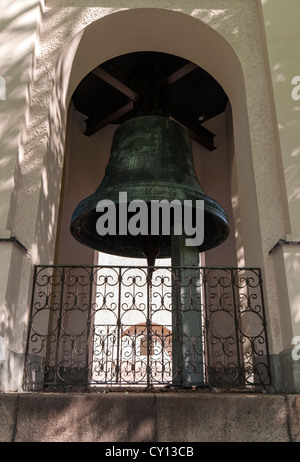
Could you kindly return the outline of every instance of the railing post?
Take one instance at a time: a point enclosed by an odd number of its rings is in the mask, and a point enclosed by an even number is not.
[[[151,343],[152,339],[151,334],[151,319],[150,308],[151,304],[152,286],[152,269],[148,268],[147,268],[147,304],[146,311],[147,309],[146,320],[146,343],[147,363],[146,367],[147,383],[147,387],[149,390],[151,383],[150,377],[151,371],[150,361]]]
[[[236,350],[237,358],[238,380],[239,384],[243,384],[244,382],[243,371],[241,366],[240,351],[239,330],[239,321],[237,311],[236,296],[235,285],[236,279],[233,273],[233,269],[232,268],[230,272],[232,291],[233,304],[234,314],[234,323],[236,339]]]
[[[31,363],[30,359],[30,355],[29,351],[30,347],[31,332],[33,320],[33,311],[35,292],[36,281],[37,277],[37,273],[38,267],[36,266],[34,267],[33,282],[32,293],[28,327],[27,339],[26,343],[25,358],[24,373],[23,384],[23,388],[27,391],[31,390],[33,385],[33,388],[35,384],[29,385],[31,379],[30,375],[30,371],[29,371]]]
[[[271,385],[272,381],[271,369],[270,362],[269,348],[268,339],[267,324],[265,310],[264,301],[263,288],[263,284],[261,274],[261,270],[259,267],[257,270],[258,274],[260,291],[261,304],[262,308],[262,323],[264,330],[266,349],[266,359],[267,379],[268,377],[267,385]]]
[[[208,385],[210,376],[211,368],[211,360],[210,356],[211,354],[210,350],[209,337],[209,317],[208,308],[207,285],[207,272],[206,268],[202,268],[203,270],[203,285],[204,301],[203,299],[204,305],[204,339],[205,347],[204,345],[205,352],[205,356],[206,360],[203,364],[204,369],[203,373],[204,377],[204,382]]]
[[[117,350],[116,355],[117,353],[116,364],[116,384],[118,384],[120,377],[121,370],[120,365],[120,342],[121,322],[121,308],[122,280],[122,270],[123,269],[119,268],[118,275],[118,303],[117,324]]]
[[[91,330],[92,315],[91,317],[92,309],[93,287],[93,267],[90,268],[89,287],[89,303],[88,307],[87,324],[86,346],[86,379],[85,388],[88,389],[89,383],[89,379],[90,361],[89,361],[91,346],[90,342],[93,342],[93,339],[91,335]],[[91,375],[92,373],[92,362],[91,364]]]
[[[173,384],[182,384],[181,364],[180,341],[180,336],[179,332],[180,328],[179,313],[180,312],[179,281],[178,268],[172,268],[172,378]]]
[[[57,385],[59,369],[59,361],[58,357],[60,348],[60,337],[62,321],[63,301],[64,294],[65,278],[65,266],[62,267],[61,286],[61,292],[59,308],[59,312],[57,322],[57,333],[56,346],[54,364],[54,384],[56,384]]]

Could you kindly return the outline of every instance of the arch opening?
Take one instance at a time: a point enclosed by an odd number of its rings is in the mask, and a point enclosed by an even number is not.
[[[53,100],[49,149],[59,156],[59,150],[66,146],[64,164],[64,187],[62,187],[60,217],[56,241],[55,264],[70,264],[91,265],[95,264],[95,253],[73,242],[70,246],[69,224],[72,211],[79,200],[97,187],[101,176],[107,163],[111,141],[115,128],[112,124],[108,124],[99,131],[94,131],[93,136],[88,139],[81,131],[82,117],[76,107],[77,103],[72,98],[87,75],[111,60],[134,53],[161,53],[182,59],[197,66],[219,83],[221,88],[229,98],[224,110],[205,122],[207,132],[216,129],[221,142],[217,149],[208,157],[203,151],[207,148],[193,140],[194,157],[198,163],[206,167],[199,170],[200,181],[206,182],[208,189],[213,187],[216,194],[224,199],[224,187],[233,230],[235,219],[231,204],[231,175],[233,159],[235,153],[239,184],[244,179],[244,191],[255,191],[251,155],[251,150],[244,83],[241,64],[229,44],[217,33],[199,21],[178,13],[153,10],[134,10],[122,12],[100,20],[92,24],[76,38],[77,42],[73,50],[72,59],[61,59]],[[260,249],[256,243],[260,241],[258,229],[251,233],[246,224],[257,221],[257,208],[255,192],[253,198],[246,210],[240,210],[243,215],[242,223],[248,237],[246,252],[252,260],[258,258],[256,265],[261,263]],[[230,245],[226,251],[208,252],[205,256],[205,265],[236,266],[237,261],[235,232],[233,232]],[[119,34],[126,36],[126,44],[114,40],[106,47],[93,49],[93,53],[87,53],[89,46],[96,40],[101,41],[107,34],[115,19],[118,19]],[[188,34],[177,49],[178,30],[174,28],[165,41],[166,21],[169,25],[175,17],[185,27],[189,27],[196,35]],[[159,32],[154,36],[149,27],[149,13],[154,19]],[[211,48],[208,53],[203,44],[203,36],[210,40]],[[223,53],[228,57],[228,67],[222,66]],[[137,21],[139,25],[138,31],[130,26]],[[145,26],[141,38],[139,34],[141,25]],[[220,152],[223,148],[223,165],[220,161]],[[101,158],[94,159],[101,150]],[[195,39],[200,47],[195,47]],[[56,196],[56,206],[60,198]],[[96,125],[91,125],[92,132]],[[255,247],[255,255],[251,252]],[[215,169],[218,162],[219,170]],[[67,105],[69,114],[67,118]]]
[[[249,131],[243,74],[239,60],[228,42],[208,26],[195,19],[182,14],[163,10],[148,10],[141,9],[120,12],[96,21],[89,26],[76,37],[62,56],[58,67],[57,80],[52,107],[49,150],[61,159],[61,154],[65,144],[65,129],[67,118],[67,107],[69,107],[70,117],[75,117],[82,125],[82,120],[72,106],[72,95],[85,77],[100,65],[119,56],[125,56],[129,53],[152,52],[168,54],[190,62],[202,69],[217,82],[229,99],[227,113],[232,112],[232,122],[230,113],[227,117],[227,124],[234,133],[231,137],[231,150],[235,152],[239,184],[243,183],[244,195],[250,190],[255,191],[251,155],[251,144],[249,140]],[[257,205],[254,193],[253,198],[247,205],[247,211],[241,210],[242,218],[238,216],[238,221],[242,223],[247,249],[240,252],[252,265],[253,257],[252,245],[255,249],[255,255],[259,264],[261,259],[257,244],[260,240],[259,236],[248,232],[248,224],[257,222]],[[125,51],[123,42],[112,40],[107,47],[100,47],[88,53],[91,44],[97,40],[101,41],[111,28],[118,19],[119,34],[127,37]],[[179,38],[177,29],[168,29],[168,24],[173,24],[175,16],[177,21],[182,21],[182,28],[193,30],[193,44],[189,33],[180,43],[180,47],[176,47]],[[153,30],[148,28],[149,14],[157,26],[157,34],[153,35]],[[140,38],[137,29],[130,27],[134,23],[144,24],[145,28]],[[106,127],[107,137],[112,137],[112,127]],[[206,43],[210,43],[210,53],[203,43],[203,37],[207,38]],[[222,66],[226,54],[228,66]],[[100,149],[106,142],[102,141],[98,144]],[[169,31],[169,35],[166,41],[165,30]],[[85,180],[78,180],[77,184],[81,185]],[[58,128],[56,120],[62,121]],[[217,125],[219,122],[216,117],[214,121]],[[53,256],[47,259],[53,262]]]

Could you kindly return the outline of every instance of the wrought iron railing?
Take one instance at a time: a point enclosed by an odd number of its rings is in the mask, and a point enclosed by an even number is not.
[[[154,267],[153,273],[146,267],[54,266],[35,266],[34,281],[24,376],[24,390],[56,389],[70,385],[74,388],[135,386],[146,387],[226,387],[267,388],[271,383],[266,326],[260,270],[255,268]]]

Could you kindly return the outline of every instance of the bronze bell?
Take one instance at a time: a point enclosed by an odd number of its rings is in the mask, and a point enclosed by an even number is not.
[[[224,210],[219,204],[204,193],[196,178],[193,162],[191,143],[189,136],[184,128],[176,122],[165,117],[148,115],[131,119],[119,126],[114,135],[110,156],[103,181],[94,193],[79,203],[74,211],[71,222],[71,233],[81,243],[96,250],[110,254],[129,257],[142,258],[146,255],[150,246],[152,253],[152,261],[158,256],[164,258],[171,256],[171,237],[166,235],[147,237],[140,235],[108,235],[100,236],[96,229],[96,223],[100,213],[96,211],[97,203],[102,200],[110,200],[115,204],[117,210],[116,217],[118,221],[119,192],[126,192],[128,203],[136,199],[149,203],[153,200],[166,200],[170,202],[175,199],[183,200],[204,200],[204,241],[198,248],[200,253],[221,244],[227,237],[229,232],[228,221]],[[117,223],[118,230],[121,223]]]

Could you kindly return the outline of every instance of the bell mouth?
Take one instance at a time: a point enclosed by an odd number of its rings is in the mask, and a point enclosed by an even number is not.
[[[219,245],[228,237],[229,229],[226,213],[220,205],[204,193],[198,181],[194,170],[191,144],[190,139],[185,129],[175,121],[159,116],[141,116],[130,120],[122,124],[116,131],[113,139],[110,157],[103,180],[95,193],[80,202],[73,213],[70,229],[73,236],[81,243],[95,250],[114,255],[138,258],[145,258],[142,252],[143,244],[143,234],[118,233],[120,226],[119,220],[120,198],[120,192],[126,193],[126,199],[127,203],[138,200],[149,205],[153,201],[169,201],[178,200],[182,202],[186,200],[192,201],[194,209],[195,201],[200,200],[204,202],[204,239],[201,245],[197,246],[199,252],[203,252]],[[97,231],[97,221],[99,217],[97,210],[97,204],[101,201],[111,201],[116,209],[116,232],[104,235],[100,235]],[[169,258],[171,254],[171,233],[167,235],[158,232],[160,239],[160,251],[159,258]]]

